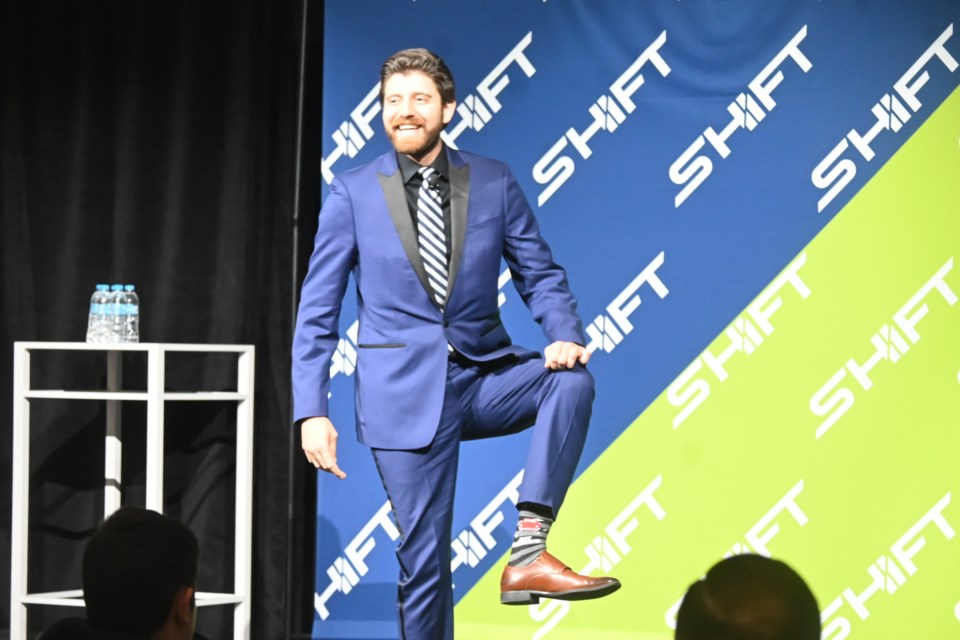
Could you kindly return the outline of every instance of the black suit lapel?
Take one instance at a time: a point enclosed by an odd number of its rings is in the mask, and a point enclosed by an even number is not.
[[[405,188],[399,168],[391,175],[378,174],[378,179],[384,194],[388,209],[396,228],[404,250],[422,285],[427,292],[430,300],[434,302],[434,297],[420,256],[417,235],[409,210],[406,198]]]
[[[448,280],[448,295],[452,295],[455,282],[462,256],[466,233],[468,201],[470,186],[470,169],[468,164],[459,165],[451,160],[449,167],[451,194],[450,199],[451,221],[451,253]]]

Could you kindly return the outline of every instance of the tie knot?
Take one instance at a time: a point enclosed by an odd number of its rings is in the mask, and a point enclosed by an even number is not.
[[[421,175],[424,183],[430,184],[428,186],[434,187],[433,181],[438,174],[436,170],[431,167],[421,167],[418,171]]]

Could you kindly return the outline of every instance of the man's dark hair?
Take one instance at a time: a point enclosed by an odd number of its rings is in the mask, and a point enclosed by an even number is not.
[[[397,73],[405,74],[414,71],[420,71],[432,79],[436,85],[444,105],[455,101],[455,83],[451,72],[443,60],[436,54],[424,48],[414,48],[400,51],[389,57],[384,63],[381,69],[380,102],[382,106],[384,99],[384,86],[388,78]]]
[[[691,585],[684,598],[677,615],[676,640],[819,640],[821,635],[820,613],[815,597],[803,579],[785,563],[758,555],[746,554],[725,559],[711,568],[705,577]]]
[[[106,631],[119,632],[147,638],[164,626],[171,611],[176,594],[185,587],[195,587],[198,562],[198,543],[194,534],[183,524],[152,511],[125,506],[109,517],[90,540],[84,552],[82,578],[87,617],[91,626]]]

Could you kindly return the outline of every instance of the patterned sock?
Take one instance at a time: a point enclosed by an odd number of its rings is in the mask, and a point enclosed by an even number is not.
[[[554,519],[542,516],[528,510],[520,510],[519,517],[509,560],[508,565],[513,567],[526,566],[535,561],[542,551],[546,550],[546,539]]]

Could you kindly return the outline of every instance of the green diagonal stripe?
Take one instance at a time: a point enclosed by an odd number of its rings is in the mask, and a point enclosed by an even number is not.
[[[737,545],[761,547],[792,564],[808,579],[823,609],[834,608],[826,620],[827,640],[845,637],[889,640],[960,637],[960,536],[960,474],[956,460],[960,441],[960,302],[950,305],[950,292],[960,293],[960,90],[954,92],[769,288],[624,433],[575,484],[550,539],[550,550],[580,571],[593,559],[624,582],[623,590],[603,600],[570,604],[546,601],[536,608],[498,606],[499,567],[484,577],[456,607],[458,639],[510,638],[667,640],[673,637],[664,619],[690,582]],[[867,373],[871,387],[866,391],[853,373],[877,352],[879,344],[886,354]],[[849,408],[818,440],[815,434],[826,418],[852,398]],[[674,429],[678,414],[697,397],[703,401]]]

